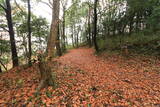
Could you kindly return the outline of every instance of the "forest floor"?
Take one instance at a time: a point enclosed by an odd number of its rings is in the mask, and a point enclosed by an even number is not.
[[[57,87],[56,89],[49,87],[44,89],[39,93],[35,93],[39,82],[38,77],[36,63],[33,67],[25,69],[21,67],[12,69],[8,72],[0,74],[0,107],[8,106],[23,107],[41,106],[64,107],[129,107],[160,107],[160,60],[150,57],[135,55],[128,57],[124,57],[120,55],[113,54],[111,55],[104,53],[99,55],[95,55],[93,49],[85,48],[80,48],[71,50],[63,56],[57,59],[59,63],[58,69],[56,71],[56,79]],[[51,65],[50,66],[54,67],[51,60]]]

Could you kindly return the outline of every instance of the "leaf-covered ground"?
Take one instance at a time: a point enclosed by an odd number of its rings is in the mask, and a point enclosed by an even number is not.
[[[35,63],[33,67],[25,69],[21,67],[13,69],[9,72],[0,74],[0,107],[9,106],[20,106],[24,106],[30,107],[34,106],[39,107],[37,106],[66,107],[129,107],[160,107],[160,61],[155,58],[140,56],[135,55],[127,58],[119,55],[112,55],[102,54],[99,56],[95,56],[93,49],[83,48],[78,49],[73,49],[63,56],[57,59],[60,63],[57,70],[55,71],[57,76],[56,77],[57,88],[55,90],[51,87],[45,88],[39,93],[35,93],[39,82],[38,77],[39,79],[38,71]],[[51,61],[50,66],[54,67]]]

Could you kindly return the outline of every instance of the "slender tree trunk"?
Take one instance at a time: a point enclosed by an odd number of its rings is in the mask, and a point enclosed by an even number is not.
[[[89,47],[93,46],[92,45],[91,40],[91,25],[90,21],[91,11],[90,6],[89,4],[89,8],[88,19],[88,30],[89,38],[88,36]]]
[[[23,34],[22,37],[23,41],[22,39],[23,43],[23,44],[25,52],[25,57],[27,63],[28,60],[28,56],[27,58],[28,52],[27,45],[26,38]]]
[[[139,25],[140,17],[138,12],[137,11],[136,20],[136,32],[140,31],[139,30]]]
[[[79,30],[76,37],[76,46],[78,49],[79,45]]]
[[[62,36],[63,34],[62,39],[62,49],[64,53],[66,51],[66,47],[65,40],[66,42],[65,37],[65,7],[63,7],[63,32]]]
[[[28,63],[30,67],[32,65],[31,60],[32,53],[31,44],[31,11],[30,0],[27,1],[28,5],[28,19],[27,23],[28,27],[28,49],[29,47],[28,51],[29,49],[28,58]]]
[[[114,21],[113,26],[113,34],[115,37],[116,33],[116,26]]]
[[[133,24],[132,19],[129,24],[130,28],[129,26],[129,34],[131,35],[133,28]]]
[[[59,39],[60,35],[60,27],[58,30],[58,33],[56,41],[56,46],[57,54],[58,56],[62,56],[62,53],[60,45],[60,37]]]
[[[93,37],[94,45],[96,52],[100,51],[99,50],[97,42],[97,6],[98,0],[95,0],[94,3],[94,37],[93,35],[94,39]]]
[[[15,41],[15,36],[13,28],[12,17],[11,12],[12,14],[11,9],[10,0],[6,0],[6,7],[7,7],[5,11],[6,11],[6,17],[9,30],[10,40],[11,47],[12,59],[13,63],[13,67],[15,67],[19,65],[18,63],[18,59],[16,46]]]
[[[75,47],[76,47],[77,43],[77,41],[76,38],[77,40],[76,35],[76,31],[75,27],[76,27],[74,23],[73,28],[73,39]]]
[[[2,70],[0,65],[0,73],[2,73]]]
[[[52,57],[53,57],[55,53],[56,39],[58,34],[58,30],[59,18],[59,11],[60,1],[58,0],[54,0],[53,3],[52,18],[52,22],[51,26],[50,35],[48,39],[47,48],[47,56],[51,58]]]
[[[73,26],[71,26],[71,31],[72,31],[71,35],[72,43],[72,47],[74,47],[74,43],[73,32],[74,34]]]

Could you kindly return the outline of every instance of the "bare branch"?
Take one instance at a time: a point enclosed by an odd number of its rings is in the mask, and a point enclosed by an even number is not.
[[[4,11],[8,11],[7,10],[1,3],[0,6]]]
[[[15,3],[19,10],[20,9],[23,13],[23,10],[19,5],[16,0],[14,0]]]
[[[0,63],[7,72],[7,69],[4,64],[0,61]]]
[[[48,6],[52,9],[53,8],[51,4],[43,1],[40,2]]]
[[[1,28],[5,31],[9,32],[9,30],[2,26],[0,26],[0,28]]]
[[[48,0],[50,5],[52,6],[53,4],[51,0]]]

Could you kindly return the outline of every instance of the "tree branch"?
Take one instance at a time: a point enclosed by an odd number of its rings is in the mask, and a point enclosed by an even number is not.
[[[16,0],[14,0],[14,1],[16,5],[21,11],[22,13],[23,11],[23,10],[19,5]]]
[[[7,10],[1,3],[0,6],[4,11],[8,11]]]
[[[6,31],[9,32],[9,30],[2,26],[0,26],[0,28],[1,28]]]
[[[4,64],[0,61],[0,63],[7,72],[7,69]]]
[[[40,2],[44,4],[45,4],[51,8],[52,9],[53,8],[51,4],[43,1]]]

